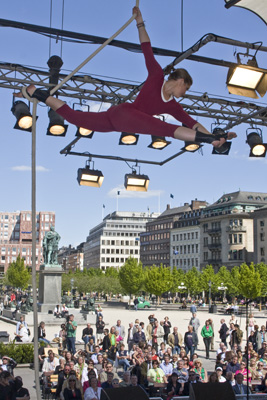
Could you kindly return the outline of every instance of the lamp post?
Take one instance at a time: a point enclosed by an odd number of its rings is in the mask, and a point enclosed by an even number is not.
[[[181,283],[178,287],[179,293],[181,290],[181,292],[187,289],[187,288],[184,283],[185,282],[181,282]]]
[[[222,285],[218,287],[218,290],[222,290],[223,292],[223,302],[225,300],[226,294],[226,290],[228,289],[226,285],[225,287],[223,283],[220,284]]]
[[[211,285],[212,283],[210,279],[208,284],[209,286],[209,310],[211,307]]]

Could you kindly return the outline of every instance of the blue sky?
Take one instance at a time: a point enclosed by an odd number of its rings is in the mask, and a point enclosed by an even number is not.
[[[47,108],[39,105],[37,127],[37,210],[56,211],[56,229],[62,237],[60,245],[76,245],[85,240],[90,229],[101,221],[104,203],[104,215],[115,210],[117,205],[117,190],[121,193],[118,201],[119,211],[146,211],[148,207],[153,212],[164,211],[169,202],[173,208],[196,198],[213,203],[222,193],[240,190],[267,192],[266,181],[266,159],[248,159],[248,146],[245,142],[247,125],[243,124],[236,128],[238,138],[233,141],[231,152],[228,157],[211,156],[211,146],[205,145],[203,157],[200,153],[185,154],[162,167],[141,165],[141,172],[150,175],[149,191],[145,193],[126,192],[123,188],[124,174],[131,172],[125,163],[102,160],[95,160],[95,168],[102,170],[105,178],[101,189],[80,187],[76,181],[77,169],[85,165],[85,158],[70,156],[66,157],[58,153],[74,138],[76,127],[69,125],[66,138],[57,138],[45,136],[48,123]],[[1,115],[0,177],[2,184],[0,207],[1,211],[27,210],[31,209],[31,133],[13,130],[15,119],[11,112],[12,90],[0,88]],[[184,0],[183,49],[189,48],[205,34],[210,32],[237,40],[252,42],[265,41],[267,26],[254,13],[235,7],[226,11],[223,0],[206,1]],[[88,0],[64,1],[64,29],[98,36],[109,37],[130,18],[134,0],[118,0],[114,2],[107,0],[92,1]],[[50,55],[61,55],[61,43],[51,42],[52,51],[49,55],[49,38],[21,30],[0,27],[1,49],[1,62],[10,62],[45,69]],[[140,5],[153,46],[181,51],[181,2],[177,0],[140,0]],[[89,74],[140,82],[146,79],[146,71],[142,54],[137,54],[113,47],[107,47],[81,70]],[[75,148],[77,151],[161,160],[178,151],[184,144],[176,140],[165,151],[155,151],[147,148],[151,137],[142,135],[137,146],[126,148],[118,145],[119,133],[100,133],[91,140],[81,139]],[[184,61],[179,66],[188,69],[193,78],[194,83],[189,93],[202,93],[246,101],[251,100],[229,95],[225,84],[227,68],[211,66],[190,61]],[[50,24],[50,0],[37,1],[33,0],[15,0],[1,4],[1,18],[47,26]],[[98,46],[86,44],[63,43],[62,53],[63,63],[62,72],[72,71]],[[244,49],[213,43],[201,49],[198,55],[222,59],[235,62],[234,50],[244,52]],[[62,0],[52,0],[52,27],[61,28]],[[138,37],[134,21],[117,39],[138,43]],[[260,68],[266,65],[266,53],[259,53],[257,58]],[[214,120],[202,118],[198,120],[209,129]],[[165,67],[172,59],[158,56],[159,63]],[[98,110],[101,104],[91,104],[92,109]],[[256,102],[265,105],[266,96]],[[66,99],[71,107],[74,101]],[[170,193],[174,194],[174,199],[170,199]],[[262,134],[266,139],[266,130]],[[105,110],[105,103],[100,110]]]

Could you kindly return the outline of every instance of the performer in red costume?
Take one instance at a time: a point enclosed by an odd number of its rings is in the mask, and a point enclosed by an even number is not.
[[[169,76],[167,81],[164,80],[163,70],[154,57],[149,37],[146,30],[142,15],[138,7],[134,7],[133,12],[136,16],[137,27],[139,32],[139,37],[148,72],[148,77],[139,94],[133,103],[124,103],[110,107],[106,112],[81,112],[73,110],[61,100],[50,95],[48,90],[38,89],[31,84],[27,89],[29,95],[43,102],[50,107],[69,122],[77,126],[100,132],[109,132],[116,131],[121,132],[146,134],[160,136],[167,136],[182,140],[182,141],[211,143],[215,147],[220,147],[225,141],[237,137],[234,132],[213,135],[203,126],[187,114],[179,103],[174,98],[183,97],[192,84],[192,78],[186,70],[182,69],[176,69]],[[167,123],[152,116],[165,113],[171,115],[185,126],[180,126]]]

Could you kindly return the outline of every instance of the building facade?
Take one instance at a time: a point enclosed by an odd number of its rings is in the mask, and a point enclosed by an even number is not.
[[[140,261],[140,234],[145,231],[147,222],[153,220],[158,217],[159,214],[151,213],[129,212],[113,212],[105,217],[103,221],[98,225],[90,230],[89,235],[84,245],[84,268],[100,268],[101,270],[105,270],[111,267],[120,268],[130,256]]]
[[[193,267],[200,269],[200,231],[199,220],[207,203],[203,202],[200,209],[193,209],[182,214],[178,221],[174,222],[174,226],[171,231],[170,240],[170,264],[172,268],[177,268],[184,270],[185,272],[189,270]]]
[[[154,265],[158,266],[162,265],[166,267],[173,265],[172,251],[174,246],[175,248],[179,244],[171,245],[172,229],[174,228],[175,224],[185,213],[189,213],[199,209],[200,205],[206,205],[206,202],[203,202],[196,199],[191,202],[191,204],[187,203],[180,207],[171,208],[168,204],[165,211],[154,221],[147,223],[146,231],[140,235],[141,245],[141,261],[145,267]]]
[[[267,206],[263,206],[263,207],[259,209],[254,211],[253,215],[254,219],[254,260],[253,258],[254,263],[267,263],[267,210]]]
[[[19,211],[15,212],[0,212],[0,237],[1,253],[0,272],[2,276],[5,273],[10,263],[15,261],[19,254],[25,260],[25,264],[31,268],[32,262],[32,222],[31,211]],[[36,266],[38,270],[43,261],[42,250],[42,240],[48,230],[49,232],[51,225],[55,226],[55,212],[43,211],[36,214]]]
[[[224,265],[230,269],[243,263],[251,263],[254,259],[254,211],[266,205],[267,205],[267,193],[260,193],[240,191],[222,195],[215,203],[203,210],[203,215],[200,220],[200,229],[201,241],[200,246],[201,262],[200,266],[203,268],[210,263],[217,270]]]
[[[75,248],[70,245],[68,246],[70,247],[61,247],[58,252],[58,263],[62,266],[63,270],[67,272],[71,271],[74,272],[78,270],[82,271],[83,270],[84,262],[84,243],[83,241],[80,245]]]

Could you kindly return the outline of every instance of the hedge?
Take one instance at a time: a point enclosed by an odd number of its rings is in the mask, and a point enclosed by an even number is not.
[[[7,356],[14,359],[18,364],[20,364],[33,363],[34,359],[34,348],[33,344],[20,344],[10,343],[6,344],[2,342],[0,342],[0,353],[1,357],[3,356]]]

